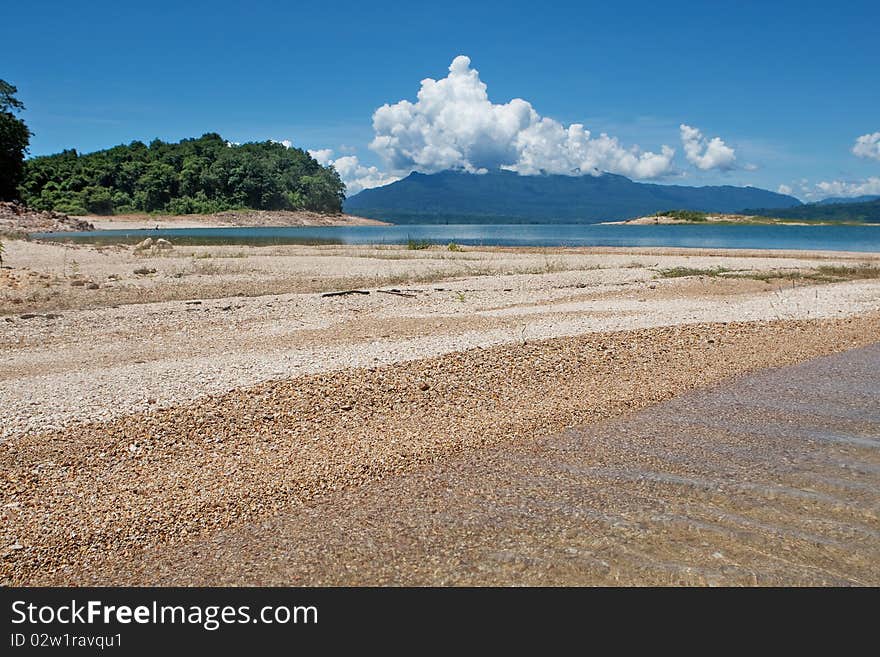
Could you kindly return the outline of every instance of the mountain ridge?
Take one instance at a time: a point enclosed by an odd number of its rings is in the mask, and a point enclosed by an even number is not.
[[[849,205],[855,203],[862,203],[880,200],[880,195],[859,195],[861,196],[849,197],[829,197],[816,202],[814,205],[827,205],[844,204]]]
[[[802,204],[796,198],[753,187],[717,186],[693,187],[636,182],[618,174],[604,173],[598,176],[569,176],[553,174],[522,176],[514,172],[500,170],[482,174],[473,174],[450,170],[432,174],[412,173],[405,178],[386,186],[365,190],[344,201],[345,212],[398,223],[593,223],[626,219],[669,209],[684,209],[715,212],[734,212],[746,207],[795,207]]]
[[[764,215],[784,219],[825,222],[844,223],[880,223],[880,196],[873,200],[865,202],[823,204],[819,203],[807,204],[795,207],[770,209],[766,208],[744,210],[743,214]]]

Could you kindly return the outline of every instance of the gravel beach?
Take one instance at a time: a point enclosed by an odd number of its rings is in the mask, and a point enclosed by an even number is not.
[[[878,585],[880,548],[876,510],[880,501],[880,413],[875,398],[880,385],[880,343],[868,347],[746,375],[720,385],[694,390],[636,412],[539,437],[508,438],[496,447],[464,452],[363,486],[349,488],[291,513],[194,539],[172,549],[153,550],[136,564],[113,571],[118,582],[156,582],[172,585],[290,584],[327,585],[569,585],[827,586]]]
[[[865,274],[879,259],[866,254],[698,252],[654,249],[486,249],[410,251],[385,247],[174,247],[170,253],[137,254],[128,248],[75,247],[11,241],[0,296],[0,346],[6,366],[0,372],[0,518],[0,576],[6,584],[152,583],[157,574],[135,575],[137,561],[248,524],[285,516],[381,479],[518,441],[535,440],[566,428],[619,417],[743,373],[791,364],[878,341],[880,322],[880,280]],[[177,277],[172,274],[208,262],[214,267]],[[351,289],[369,293],[325,297],[323,293]],[[69,282],[83,279],[98,284],[97,290]],[[151,275],[131,274],[134,268],[156,269]]]

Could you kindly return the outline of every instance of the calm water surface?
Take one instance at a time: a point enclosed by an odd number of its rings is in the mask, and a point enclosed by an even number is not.
[[[464,245],[509,246],[590,246],[730,248],[763,249],[801,249],[880,252],[880,226],[710,225],[612,225],[590,224],[449,225],[401,225],[379,226],[190,228],[151,230],[128,229],[69,233],[52,233],[32,234],[33,238],[87,242],[133,242],[149,237],[163,237],[177,243],[202,244],[404,244],[411,240],[425,240],[440,244],[456,243]]]

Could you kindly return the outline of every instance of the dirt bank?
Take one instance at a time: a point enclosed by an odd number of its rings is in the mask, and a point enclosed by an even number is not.
[[[115,229],[147,229],[229,227],[246,227],[325,226],[387,225],[385,222],[346,214],[329,215],[308,211],[235,210],[203,215],[129,214],[108,216],[90,215],[79,218],[93,224],[98,230]]]

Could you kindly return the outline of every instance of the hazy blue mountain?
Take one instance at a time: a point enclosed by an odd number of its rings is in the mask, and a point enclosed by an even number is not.
[[[416,173],[389,185],[364,191],[346,200],[344,210],[349,213],[399,223],[540,223],[594,222],[625,219],[671,209],[683,209],[722,212],[735,212],[745,207],[786,208],[801,205],[797,198],[751,187],[717,186],[695,187],[638,183],[623,176],[606,173],[596,177],[588,175],[576,177],[561,175],[522,176],[501,170],[481,175],[450,171],[427,175]]]
[[[771,208],[749,209],[742,212],[746,214],[754,214],[789,219],[820,222],[880,223],[880,196],[875,200],[859,203],[808,204],[786,209]]]
[[[847,204],[868,202],[880,199],[880,195],[861,195],[863,196],[849,197],[830,197],[816,202],[816,205]]]

